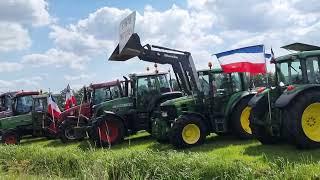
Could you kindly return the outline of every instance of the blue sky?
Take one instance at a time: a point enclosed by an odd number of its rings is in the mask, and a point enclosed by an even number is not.
[[[134,72],[144,72],[147,66],[152,68],[153,64],[142,62],[136,59],[123,63],[106,61],[117,43],[118,34],[118,27],[120,20],[134,10],[138,12],[136,26],[136,30],[140,35],[143,43],[155,44],[190,51],[194,57],[197,68],[206,68],[208,62],[212,61],[214,65],[218,67],[218,61],[210,54],[249,45],[264,44],[267,50],[272,46],[277,56],[288,53],[279,48],[283,45],[299,41],[319,45],[320,38],[318,34],[320,27],[320,7],[316,0],[312,0],[308,4],[300,0],[246,0],[242,1],[206,0],[180,0],[176,1],[146,0],[133,1],[127,0],[13,0],[0,2],[0,91],[17,90],[36,90],[43,89],[58,92],[70,83],[74,89],[93,82],[101,82],[115,79]],[[169,66],[162,66],[160,70],[168,70]]]

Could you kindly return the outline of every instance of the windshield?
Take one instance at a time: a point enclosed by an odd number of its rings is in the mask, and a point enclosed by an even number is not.
[[[36,98],[38,99],[34,99],[34,107],[35,111],[40,112],[45,112],[47,110],[46,105],[46,98]]]
[[[307,58],[306,62],[307,74],[309,82],[310,83],[319,84],[320,82],[320,73],[319,69],[320,65],[319,57],[310,57],[312,58]]]
[[[20,96],[22,97],[18,97],[15,102],[15,108],[17,113],[24,114],[31,112],[32,108],[32,96]]]
[[[233,93],[236,92],[241,91],[241,82],[239,73],[224,74],[224,73],[222,74],[216,74],[214,80],[214,88],[215,94],[221,95],[226,93],[227,92]]]
[[[158,92],[162,93],[169,92],[171,91],[170,86],[165,74],[161,75],[153,76],[142,77],[139,77],[138,82],[138,94],[144,94],[150,92]]]
[[[94,92],[94,102],[95,104],[99,104],[103,102],[107,101],[121,97],[121,95],[120,90],[118,86],[111,86],[111,87],[95,89]]]
[[[1,106],[0,110],[6,110],[10,109],[11,105],[11,98],[7,96],[3,96],[2,98],[1,96],[0,103],[0,108]]]
[[[285,62],[277,64],[277,67],[279,71],[278,74],[279,81],[281,84],[281,82],[285,84],[285,85],[294,84],[299,84],[303,83],[303,79],[302,74],[300,61],[298,60],[294,60],[296,61],[286,62]]]
[[[209,76],[208,74],[204,75],[203,73],[199,73],[199,79],[201,87],[204,93],[204,95],[209,95],[210,89],[209,80]]]

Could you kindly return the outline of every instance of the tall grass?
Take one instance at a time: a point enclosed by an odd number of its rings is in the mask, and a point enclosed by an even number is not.
[[[298,162],[290,161],[280,156],[276,158],[272,159],[264,155],[254,158],[243,154],[246,148],[251,146],[230,146],[206,152],[188,152],[171,150],[159,150],[147,148],[143,149],[128,148],[113,150],[108,150],[94,149],[84,150],[76,146],[70,146],[57,148],[53,147],[44,147],[37,144],[25,146],[0,146],[1,174],[21,178],[25,176],[29,177],[48,178],[46,177],[57,178],[96,179],[299,179],[320,178],[320,164],[316,161],[309,159],[305,159]]]

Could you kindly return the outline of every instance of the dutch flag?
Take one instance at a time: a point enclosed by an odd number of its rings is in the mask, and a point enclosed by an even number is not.
[[[266,59],[264,51],[264,45],[258,45],[254,46],[250,46],[228,51],[215,54],[224,72],[228,73],[237,72],[261,73],[266,73]]]

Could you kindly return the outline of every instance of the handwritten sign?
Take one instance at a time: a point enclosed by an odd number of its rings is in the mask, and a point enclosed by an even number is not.
[[[135,11],[121,21],[120,26],[119,35],[120,33],[119,46],[119,53],[121,53],[123,49],[133,33],[134,33],[134,29],[136,17],[136,13]]]

